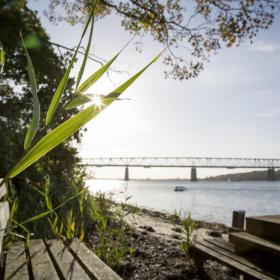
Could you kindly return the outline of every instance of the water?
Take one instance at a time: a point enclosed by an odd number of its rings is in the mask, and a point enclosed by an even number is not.
[[[204,182],[195,182],[170,180],[166,181],[131,181],[127,182],[115,180],[88,180],[86,185],[90,186],[90,191],[94,193],[100,191],[108,194],[112,194],[112,198],[117,201],[124,201],[128,198],[127,203],[138,206],[169,213],[174,213],[174,211],[189,211],[194,219],[223,223],[229,225],[231,224],[232,214],[232,210],[245,210],[247,216],[271,214],[280,214],[280,182]],[[173,188],[177,185],[188,187],[188,190],[183,192],[175,192]]]

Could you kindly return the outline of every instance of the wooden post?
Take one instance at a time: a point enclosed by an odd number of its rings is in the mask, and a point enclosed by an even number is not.
[[[232,222],[232,228],[243,230],[244,230],[245,218],[245,211],[241,210],[237,210],[239,211],[233,211]]]

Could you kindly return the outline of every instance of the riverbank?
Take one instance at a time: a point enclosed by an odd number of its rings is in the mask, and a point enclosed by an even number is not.
[[[191,262],[186,256],[182,248],[183,234],[183,229],[181,221],[177,215],[170,215],[160,212],[141,208],[141,209],[126,205],[129,210],[129,214],[125,216],[125,221],[133,229],[128,233],[130,242],[129,246],[134,249],[133,254],[127,254],[124,258],[120,267],[114,268],[119,275],[125,280],[168,280],[191,279],[200,279]],[[202,238],[206,236],[218,236],[225,237],[227,232],[227,227],[221,224],[213,223],[209,223],[205,221],[197,221],[197,238]],[[210,279],[222,279],[220,280],[232,279],[230,270],[223,266],[214,262],[207,262],[205,266],[205,271]],[[119,206],[113,203],[113,208]]]
[[[192,265],[182,249],[183,229],[180,221],[176,215],[170,215],[160,212],[141,208],[138,213],[134,213],[127,216],[126,221],[135,228],[136,233],[133,244],[137,250],[137,254],[126,261],[129,267],[133,266],[134,270],[132,274],[127,277],[124,274],[124,279],[151,279],[155,280],[168,279],[200,279]],[[225,225],[214,223],[210,223],[203,221],[197,221],[197,239],[211,235],[218,236],[222,236],[227,233],[227,229]],[[231,279],[230,271],[225,267],[213,262],[208,262],[204,268],[210,279]]]

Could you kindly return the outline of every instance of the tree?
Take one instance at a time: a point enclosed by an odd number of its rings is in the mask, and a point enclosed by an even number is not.
[[[38,95],[41,104],[42,118],[43,123],[53,93],[65,70],[64,64],[68,57],[58,57],[50,45],[43,42],[49,40],[35,13],[28,9],[24,3],[19,2],[15,5],[7,6],[4,0],[0,0],[0,17],[1,43],[5,49],[6,57],[4,73],[0,76],[0,164],[0,177],[4,176],[10,168],[24,153],[23,146],[24,138],[32,113],[32,99],[27,71],[26,55],[20,41],[20,30],[32,49],[28,49],[36,72],[37,81],[39,86]],[[79,160],[76,150],[73,146],[73,142],[80,141],[81,133],[77,132],[72,138],[60,145],[47,155],[18,176],[13,179],[13,183],[18,201],[18,212],[15,218],[19,221],[43,212],[45,208],[44,198],[33,187],[43,191],[50,186],[50,197],[55,207],[84,188],[84,172],[78,164]],[[29,229],[37,235],[50,233],[50,228],[44,219],[28,225]],[[53,126],[69,117],[78,110],[60,112],[59,120],[53,121]],[[67,208],[79,209],[79,200],[74,200],[61,211],[61,217],[66,216]],[[73,81],[69,80],[66,93],[63,97],[64,103],[71,93]],[[43,135],[45,131],[40,131],[38,136]]]
[[[138,35],[138,42],[141,42],[141,38],[144,34],[148,33],[157,41],[164,45],[169,49],[165,56],[164,63],[169,67],[165,72],[166,77],[182,80],[197,76],[203,68],[203,64],[208,61],[211,54],[216,53],[224,46],[229,47],[238,45],[247,40],[252,41],[261,29],[266,29],[272,24],[275,17],[280,11],[280,0],[194,0],[190,1],[172,0],[167,0],[163,1],[159,0],[100,0],[97,10],[97,14],[99,19],[108,15],[115,13],[121,17],[121,23],[124,29],[134,34]],[[92,0],[51,0],[48,10],[44,12],[52,22],[64,19],[74,24],[82,20],[89,12]],[[57,6],[63,7],[67,13],[63,15],[56,13]]]

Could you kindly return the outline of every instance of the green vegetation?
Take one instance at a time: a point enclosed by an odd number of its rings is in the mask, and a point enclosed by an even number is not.
[[[253,181],[258,180],[263,181],[267,181],[268,177],[268,175],[267,177],[268,171],[266,170],[264,171],[254,171],[241,173],[229,174],[219,175],[217,176],[213,176],[205,178],[205,180],[214,181]],[[275,170],[275,178],[276,180],[280,180],[280,172],[279,170]]]
[[[106,263],[117,270],[121,267],[124,257],[128,254],[134,254],[134,249],[130,247],[130,234],[133,229],[126,223],[124,219],[127,214],[131,213],[131,209],[128,209],[122,205],[124,204],[119,205],[115,204],[113,205],[111,201],[105,198],[104,194],[100,193],[92,198],[93,208],[93,219],[94,221],[93,226],[94,226],[93,230],[94,234],[93,247],[94,252]]]
[[[26,54],[22,46],[20,35],[20,30],[32,62],[37,84],[37,95],[40,102],[40,128],[30,145],[46,134],[46,129],[42,129],[49,103],[59,81],[57,79],[63,75],[65,69],[63,65],[67,62],[69,56],[58,56],[50,46],[44,42],[49,39],[42,27],[35,13],[31,11],[25,5],[10,6],[0,12],[1,42],[2,46],[5,51],[5,63],[4,70],[0,77],[0,142],[0,177],[4,178],[15,163],[24,153],[24,144],[26,137],[26,132],[33,118],[33,100],[27,66]],[[9,188],[10,206],[15,199],[17,206],[14,212],[14,223],[30,218],[46,211],[43,197],[33,187],[43,191],[49,185],[49,195],[54,206],[59,205],[69,198],[84,190],[84,171],[78,164],[77,150],[72,146],[76,141],[80,141],[82,133],[78,131],[70,138],[13,179]],[[46,229],[47,217],[32,223],[26,224],[25,227],[36,236],[51,235],[50,229]],[[78,200],[74,199],[57,212],[62,218],[66,217],[68,211],[79,206]],[[61,121],[66,120],[79,110],[60,111],[60,116],[55,119],[49,130]],[[62,98],[62,103],[66,101],[72,93],[73,79],[69,79],[66,89],[66,93]],[[17,234],[25,235],[27,233],[21,228],[17,228]]]
[[[72,104],[103,75],[119,54],[80,84],[85,67],[92,35],[94,16],[94,1],[91,13],[87,21],[78,46],[71,58],[65,57],[58,57],[50,46],[45,44],[48,39],[37,18],[35,13],[29,10],[24,2],[16,2],[1,9],[0,26],[4,35],[1,39],[1,50],[5,49],[7,61],[1,60],[1,65],[5,64],[5,68],[0,81],[0,107],[3,114],[0,119],[1,139],[1,158],[0,176],[5,177],[1,184],[8,182],[8,197],[11,207],[11,216],[7,230],[9,234],[5,243],[9,243],[14,237],[25,236],[28,244],[29,236],[50,238],[54,236],[68,240],[76,236],[83,239],[90,226],[94,226],[100,241],[95,250],[105,261],[113,266],[119,266],[122,258],[126,253],[131,252],[125,232],[127,230],[123,218],[125,213],[117,209],[106,213],[108,205],[103,205],[105,200],[99,197],[93,198],[84,186],[85,171],[78,165],[79,161],[76,149],[72,147],[73,140],[80,141],[81,134],[78,130],[112,103],[153,63],[159,58],[160,54],[141,70],[116,89],[104,96],[100,96],[98,104],[91,101],[92,105],[80,111],[74,107],[86,103]],[[86,52],[78,76],[77,83],[73,91],[74,81],[69,77],[77,56],[78,49],[91,24],[91,27]],[[71,110],[65,110],[66,104],[71,104]],[[69,65],[65,70],[63,66],[66,61]],[[22,34],[19,40],[20,29]],[[61,80],[56,79],[61,76]]]
[[[191,214],[189,213],[185,215],[186,216],[182,219],[183,231],[183,238],[182,247],[184,251],[186,256],[189,258],[191,257],[192,249],[195,244],[196,240],[196,236],[197,226],[196,222],[191,218]]]
[[[176,226],[176,225],[180,225],[182,223],[181,218],[182,214],[182,210],[180,209],[179,211],[175,209],[174,210],[171,216],[172,223]]]

